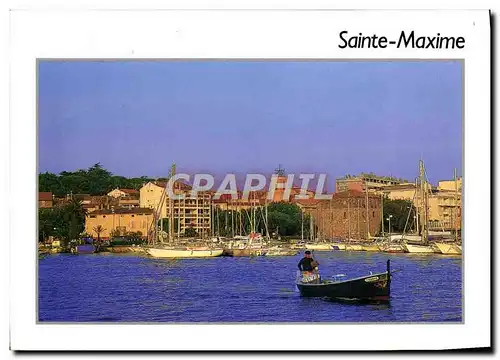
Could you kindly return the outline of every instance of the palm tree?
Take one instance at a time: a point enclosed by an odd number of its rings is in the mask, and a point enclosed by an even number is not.
[[[105,229],[100,225],[96,225],[98,226],[93,227],[93,231],[97,234],[97,240],[99,244],[100,242],[100,234],[102,233],[107,229]]]

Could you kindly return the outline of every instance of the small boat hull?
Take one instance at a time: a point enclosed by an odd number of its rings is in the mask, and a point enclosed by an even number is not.
[[[307,250],[326,251],[331,251],[332,249],[332,245],[328,244],[306,244],[305,247]]]
[[[432,246],[421,245],[405,244],[404,243],[405,252],[410,253],[417,253],[421,254],[426,253],[435,253],[435,251]]]
[[[435,242],[434,245],[436,252],[447,255],[458,255],[462,254],[462,252],[461,247],[455,244],[451,243],[445,243]]]
[[[147,248],[147,253],[153,257],[158,258],[198,258],[217,257],[222,255],[223,249],[202,250],[194,249],[173,249],[151,248]]]
[[[270,250],[266,252],[265,256],[295,256],[297,253],[297,251],[293,250]]]
[[[375,245],[362,245],[364,251],[375,252],[379,252],[380,250],[379,246]]]
[[[246,248],[244,249],[232,249],[232,256],[235,257],[246,257],[257,256],[261,256],[265,255],[266,251],[262,249],[252,249]]]
[[[362,245],[356,244],[349,244],[345,245],[345,250],[348,251],[364,251],[364,249]]]
[[[94,245],[86,244],[82,245],[77,245],[76,248],[75,252],[78,254],[90,254],[94,253],[96,249]]]
[[[386,302],[390,300],[390,279],[389,272],[383,272],[385,273],[371,274],[367,276],[349,280],[332,282],[324,281],[320,283],[307,283],[297,282],[297,287],[302,297],[321,297],[333,299],[344,300],[369,301],[379,301]]]
[[[390,245],[383,248],[382,251],[388,253],[404,253],[405,251],[404,247],[402,245],[394,244],[392,245]]]

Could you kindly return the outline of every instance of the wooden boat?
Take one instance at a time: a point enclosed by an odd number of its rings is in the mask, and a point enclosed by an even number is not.
[[[345,251],[346,249],[346,244],[340,243],[333,243],[331,244],[332,250],[337,251]]]
[[[391,253],[404,253],[405,251],[404,247],[402,245],[398,244],[389,244],[382,247],[381,246],[381,250],[384,252]]]
[[[330,244],[305,244],[305,248],[308,250],[325,251],[329,251],[333,250],[332,245]]]
[[[199,249],[177,248],[165,248],[154,247],[146,249],[147,253],[153,257],[158,258],[202,258],[222,256],[223,249],[215,248],[217,249]]]
[[[232,256],[235,257],[245,257],[258,256],[262,256],[266,253],[265,249],[248,248],[245,248],[241,249],[232,249]]]
[[[434,253],[434,250],[432,246],[424,245],[418,245],[406,243],[407,244],[403,244],[403,246],[405,250],[405,252],[410,253],[421,253],[419,254],[426,253]]]
[[[364,251],[364,249],[362,245],[358,244],[349,244],[345,245],[345,250],[348,251]]]
[[[391,281],[390,260],[387,260],[387,267],[385,272],[373,274],[347,280],[322,280],[317,274],[311,273],[307,273],[297,280],[296,285],[300,292],[301,296],[308,297],[321,297],[333,299],[344,300],[371,301],[381,301],[388,302],[390,299],[390,285]]]
[[[90,254],[94,253],[96,249],[94,245],[90,244],[84,244],[80,245],[77,245],[75,248],[75,253],[78,254]]]
[[[378,252],[380,251],[380,247],[378,245],[374,244],[364,244],[362,245],[361,245],[364,251],[374,252]]]
[[[452,255],[459,255],[463,252],[462,251],[460,246],[453,243],[434,242],[433,245],[434,251],[441,254]]]
[[[297,255],[297,251],[292,249],[269,249],[265,254],[265,256],[293,256]]]

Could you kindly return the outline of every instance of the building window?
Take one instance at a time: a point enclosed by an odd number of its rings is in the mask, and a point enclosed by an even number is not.
[[[375,212],[373,210],[372,215],[373,219],[375,216]]]
[[[347,217],[347,213],[345,211],[344,213],[344,219],[348,218]]]
[[[90,218],[96,218],[96,216],[94,215],[90,215]]]
[[[106,215],[103,215],[103,218],[106,218]]]

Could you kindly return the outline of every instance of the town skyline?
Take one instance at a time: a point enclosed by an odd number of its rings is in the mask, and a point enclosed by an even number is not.
[[[127,177],[167,177],[171,162],[176,161],[179,172],[221,175],[228,173],[273,173],[278,164],[282,164],[288,173],[328,173],[328,188],[346,174],[373,173],[380,176],[392,176],[411,181],[418,175],[418,160],[424,159],[430,183],[452,178],[454,168],[462,175],[462,63],[457,61],[413,62],[326,62],[232,61],[152,62],[143,61],[91,62],[77,61],[65,62],[52,61],[39,63],[39,171],[57,173],[87,168],[98,162],[115,175]]]

